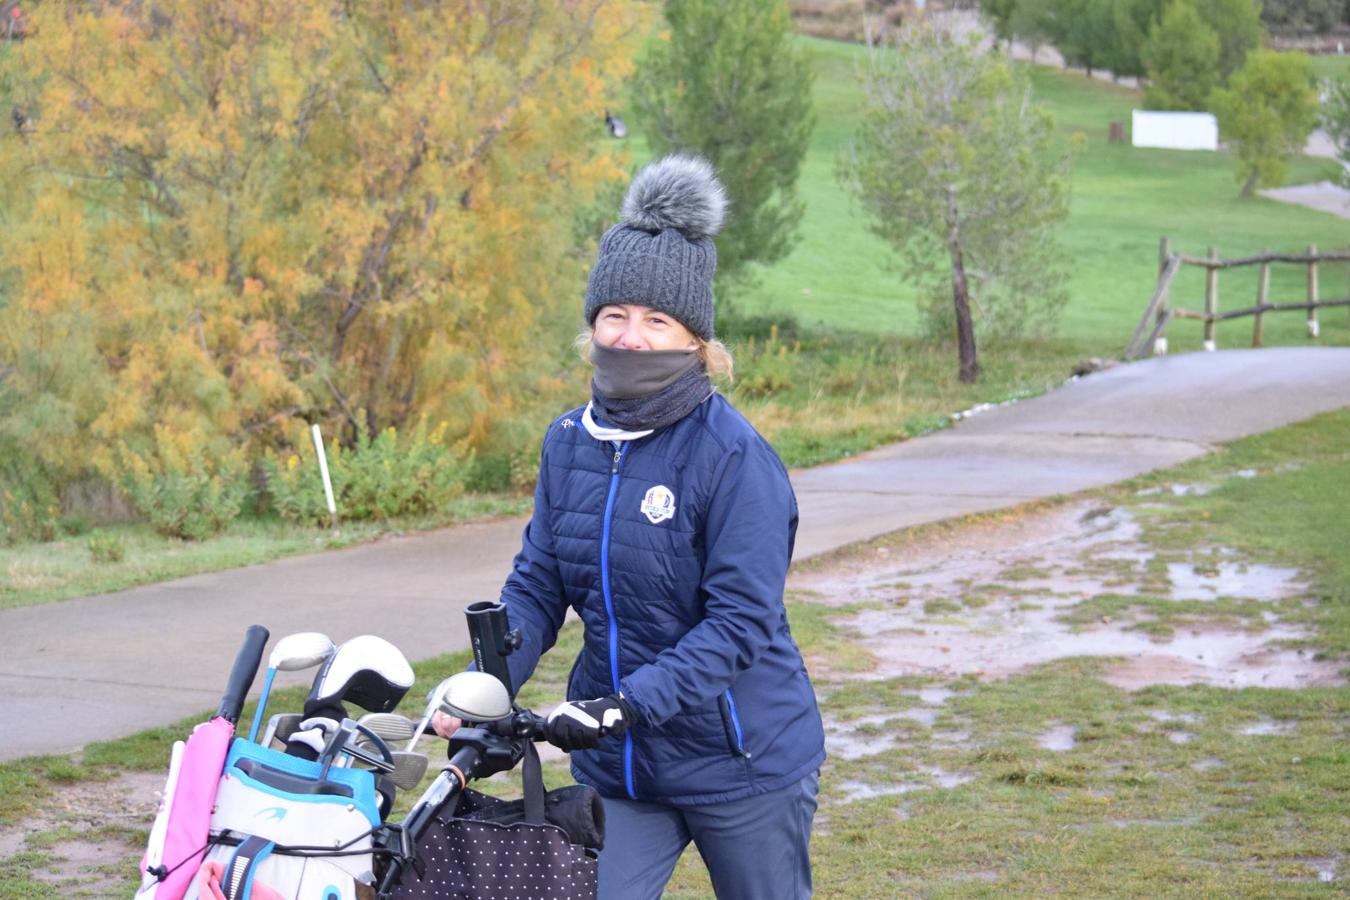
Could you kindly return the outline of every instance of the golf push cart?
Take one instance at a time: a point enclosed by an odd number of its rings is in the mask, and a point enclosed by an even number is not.
[[[545,875],[569,886],[569,896],[595,897],[596,856],[603,843],[603,808],[593,790],[580,785],[545,794],[534,741],[543,740],[544,719],[516,705],[506,658],[520,643],[501,603],[478,602],[465,609],[476,669],[445,678],[433,691],[420,722],[392,712],[414,684],[411,667],[393,644],[368,634],[337,645],[320,633],[292,634],[276,642],[269,657],[261,696],[247,739],[233,734],[245,697],[261,662],[268,634],[260,625],[249,628],[217,714],[174,745],[166,786],[141,865],[142,879],[136,900],[309,900],[489,896],[479,886],[498,863],[483,847],[508,846],[515,856],[527,854]],[[449,740],[447,763],[400,821],[390,818],[398,790],[413,790],[423,782],[429,758],[415,748],[437,709],[464,722]],[[319,667],[302,712],[264,717],[275,673]],[[524,760],[524,801],[505,803],[469,789],[469,782],[514,768]],[[367,711],[357,719],[348,716],[347,703]]]

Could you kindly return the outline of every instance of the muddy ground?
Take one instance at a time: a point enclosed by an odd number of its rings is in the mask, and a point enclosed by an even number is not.
[[[1338,667],[1293,644],[1309,635],[1281,619],[1278,609],[1309,589],[1298,571],[1253,564],[1222,548],[1211,548],[1196,562],[1161,559],[1141,539],[1141,528],[1131,512],[1085,501],[1017,517],[925,531],[912,538],[854,551],[827,563],[804,567],[789,578],[789,597],[838,609],[834,622],[869,658],[863,667],[819,655],[809,661],[823,696],[830,754],[836,759],[851,760],[882,752],[894,738],[878,737],[878,726],[905,717],[930,728],[939,720],[943,705],[974,679],[1003,679],[1059,658],[1085,656],[1112,657],[1106,680],[1129,691],[1154,684],[1195,684],[1297,688],[1340,684]],[[139,854],[164,775],[127,773],[105,783],[72,785],[46,804],[40,817],[21,828],[0,829],[0,866],[21,864],[27,858],[61,896],[124,896],[132,885],[127,873]],[[1190,616],[1173,627],[1148,627],[1146,605],[1122,618],[1084,613],[1090,600],[1105,595],[1166,597],[1201,602],[1241,599],[1270,605],[1256,617]],[[927,687],[914,690],[916,704],[903,711],[843,720],[831,714],[830,686],[852,681],[927,675]],[[968,774],[931,769],[905,780],[871,783],[854,780],[839,786],[844,800],[953,787],[970,778]],[[1042,748],[1071,750],[1076,738],[1071,727],[1053,727],[1039,738]],[[961,747],[971,740],[960,728],[932,731],[931,740]],[[1184,721],[1169,721],[1169,740],[1187,741]],[[1340,860],[1328,861],[1324,878],[1339,878]]]
[[[921,705],[899,713],[838,722],[825,702],[828,750],[837,758],[854,759],[880,752],[875,727],[904,716],[931,728],[961,679],[1003,679],[1057,659],[1086,656],[1114,658],[1105,680],[1129,691],[1156,684],[1289,688],[1342,685],[1338,664],[1316,660],[1310,649],[1287,646],[1311,635],[1282,621],[1272,607],[1309,590],[1298,570],[1247,563],[1225,548],[1210,548],[1200,563],[1163,561],[1141,541],[1141,527],[1129,510],[1076,502],[1007,522],[983,522],[853,554],[848,559],[790,577],[789,592],[801,599],[841,607],[841,623],[872,658],[864,671],[834,671],[828,658],[810,661],[818,680],[881,679],[918,675],[939,679],[916,694]],[[1169,630],[1148,627],[1146,611],[1123,618],[1080,615],[1083,602],[1106,594],[1196,601],[1251,600],[1272,606],[1256,619],[1190,617],[1185,625]],[[903,792],[923,786],[949,787],[963,782],[960,773],[932,773],[930,785],[854,786],[856,796]],[[1073,729],[1057,728],[1044,734],[1040,745],[1055,751],[1074,747]],[[966,746],[969,737],[960,731],[936,731],[932,739]],[[1179,485],[1167,489],[1182,492],[1195,488]]]

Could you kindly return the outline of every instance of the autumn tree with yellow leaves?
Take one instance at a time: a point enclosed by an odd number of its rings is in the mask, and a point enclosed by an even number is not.
[[[172,460],[216,478],[238,478],[241,464],[294,440],[305,423],[318,422],[347,440],[430,419],[463,446],[479,443],[564,387],[558,333],[574,327],[589,253],[577,218],[598,193],[625,176],[626,164],[603,138],[603,116],[617,82],[627,75],[635,14],[631,0],[573,0],[569,2],[353,3],[336,0],[165,0],[152,4],[48,2],[31,9],[28,36],[0,59],[14,110],[0,140],[0,456],[19,460],[57,486],[93,469],[120,484],[155,475]]]

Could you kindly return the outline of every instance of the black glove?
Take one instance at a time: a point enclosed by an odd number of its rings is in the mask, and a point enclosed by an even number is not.
[[[571,701],[560,704],[548,716],[545,728],[546,740],[567,752],[598,747],[601,737],[621,735],[634,720],[633,708],[618,694],[588,701]]]

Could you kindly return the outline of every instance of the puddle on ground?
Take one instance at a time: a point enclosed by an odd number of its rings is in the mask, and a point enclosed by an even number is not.
[[[885,796],[898,795],[928,789],[928,784],[916,782],[902,782],[879,786],[852,780],[837,782],[837,789],[843,792],[842,803],[849,803],[862,800]]]
[[[922,600],[952,600],[978,587],[1005,582],[1019,591],[1040,589],[1076,594],[1101,592],[1101,581],[1090,576],[1063,572],[1065,568],[1079,569],[1079,553],[1090,549],[1097,558],[1113,558],[1112,552],[1127,553],[1142,529],[1125,511],[1080,505],[1025,518],[1011,526],[1004,523],[977,523],[956,532],[892,548],[877,558],[847,561],[822,572],[792,574],[788,587],[813,591],[813,601],[839,606],[868,601],[900,602],[922,608]],[[1004,573],[1019,567],[1045,572],[1047,577],[1010,580]],[[1128,556],[1132,561],[1141,558],[1137,552]]]
[[[1177,600],[1212,600],[1218,597],[1234,597],[1270,601],[1281,599],[1306,590],[1306,584],[1299,580],[1299,572],[1295,569],[1253,564],[1221,562],[1216,565],[1195,566],[1183,563],[1169,563],[1166,569],[1171,584],[1170,597]]]
[[[841,802],[845,803],[885,796],[905,794],[937,788],[951,789],[975,780],[973,775],[945,770],[938,767],[926,766],[919,766],[917,771],[931,779],[926,782],[913,780],[897,782],[884,785],[878,785],[856,780],[845,780],[836,785],[844,794]]]
[[[1278,722],[1263,719],[1257,722],[1238,728],[1235,733],[1247,736],[1286,735],[1294,733],[1296,729],[1296,724],[1292,722]]]
[[[1173,819],[1137,819],[1129,820],[1121,819],[1111,820],[1110,824],[1118,828],[1149,827],[1181,827],[1198,825],[1201,820],[1199,816],[1192,816]]]
[[[1196,771],[1209,771],[1214,769],[1223,768],[1226,764],[1220,759],[1210,757],[1198,760],[1191,764],[1191,768]]]
[[[1167,733],[1167,737],[1170,742],[1176,744],[1185,744],[1189,743],[1194,739],[1194,735],[1190,733],[1181,731]]]
[[[1076,728],[1069,726],[1056,726],[1043,733],[1037,740],[1038,745],[1045,749],[1058,752],[1070,751],[1075,745]]]
[[[1001,678],[1061,658],[1083,656],[1122,657],[1106,676],[1112,684],[1131,690],[1155,684],[1290,688],[1344,684],[1337,663],[1313,660],[1313,653],[1281,645],[1309,638],[1309,632],[1280,622],[1275,612],[1251,621],[1254,630],[1203,624],[1176,629],[1170,640],[1158,640],[1109,617],[1076,631],[1061,619],[1085,599],[1102,594],[1137,594],[1152,553],[1140,543],[1141,526],[1127,510],[1078,502],[1009,522],[978,523],[949,533],[925,536],[866,559],[847,560],[816,572],[792,573],[789,587],[812,592],[817,601],[840,606],[869,600],[877,606],[842,616],[838,623],[859,635],[857,642],[876,659],[869,673],[831,673],[839,678],[882,679],[920,674],[948,678],[971,674],[987,679]],[[1200,567],[1178,564],[1168,566],[1176,596],[1206,599],[1225,596],[1272,600],[1307,590],[1295,570],[1246,563],[1220,548],[1210,548],[1206,554],[1224,558]]]
[[[908,693],[919,698],[925,704],[937,706],[943,705],[950,698],[957,695],[957,692],[949,688],[941,687],[935,687],[931,688],[924,688]]]
[[[824,722],[827,754],[847,760],[854,760],[883,753],[900,745],[901,741],[896,735],[864,732],[859,729],[872,725],[884,725],[897,719],[899,715],[873,715],[840,723],[826,715]]]
[[[1176,632],[1169,641],[1158,641],[1121,623],[1105,623],[1093,629],[1074,632],[1058,620],[1061,613],[1075,603],[1070,599],[1040,598],[1044,605],[1034,609],[1020,601],[997,602],[963,613],[960,621],[931,621],[906,610],[868,610],[841,620],[842,624],[864,636],[858,641],[877,659],[874,668],[860,678],[888,678],[919,674],[949,677],[974,673],[984,678],[1001,678],[1056,659],[1081,656],[1124,657],[1124,662],[1110,670],[1107,681],[1130,690],[1150,684],[1207,684],[1226,687],[1297,687],[1336,682],[1338,666],[1316,662],[1300,651],[1271,649],[1273,643],[1307,638],[1306,630],[1274,625],[1258,633],[1221,628],[1194,628]]]
[[[1317,881],[1324,883],[1330,883],[1336,880],[1337,876],[1337,871],[1340,861],[1338,858],[1322,858],[1308,861],[1310,865],[1316,872]]]
[[[1194,724],[1202,721],[1201,717],[1195,714],[1189,713],[1175,713],[1165,710],[1150,710],[1148,713],[1149,717],[1160,722],[1179,722],[1189,724]]]
[[[970,774],[945,770],[939,767],[921,765],[916,768],[924,774],[928,775],[939,788],[951,789],[973,781],[975,776]]]
[[[903,736],[885,733],[884,727],[901,720],[908,720],[931,728],[943,711],[939,708],[916,707],[882,714],[871,715],[845,721],[835,719],[827,714],[824,720],[827,752],[831,755],[850,760],[881,754],[903,744]],[[963,732],[947,732],[963,742],[967,741],[969,736]],[[955,692],[946,690],[946,696],[952,696]],[[869,726],[881,726],[874,729]]]

